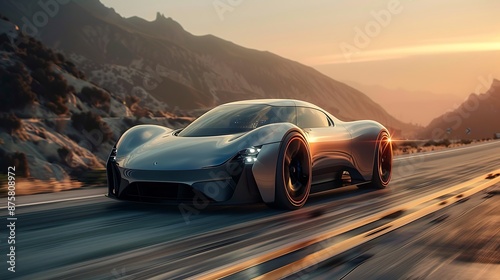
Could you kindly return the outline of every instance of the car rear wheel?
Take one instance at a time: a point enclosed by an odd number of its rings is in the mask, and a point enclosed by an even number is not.
[[[387,132],[382,132],[377,142],[377,148],[374,161],[374,166],[371,184],[370,183],[370,187],[382,189],[388,186],[392,173],[392,161],[393,157],[392,148],[392,144],[389,136]]]
[[[309,147],[303,136],[297,132],[292,132],[286,136],[285,140],[281,146],[277,165],[275,201],[273,205],[277,208],[284,209],[293,210],[301,208],[305,203],[310,193],[311,181],[311,163]]]

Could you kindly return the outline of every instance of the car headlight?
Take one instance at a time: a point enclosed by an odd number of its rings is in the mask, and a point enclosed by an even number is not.
[[[250,164],[255,162],[257,161],[257,157],[260,151],[261,151],[261,147],[250,147],[240,152],[240,156],[246,164]]]
[[[117,151],[116,147],[113,147],[109,157],[109,160],[112,162],[116,162],[116,159]]]

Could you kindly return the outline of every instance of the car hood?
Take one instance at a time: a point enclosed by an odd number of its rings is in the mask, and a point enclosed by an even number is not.
[[[234,156],[241,150],[247,148],[242,146],[241,149],[233,139],[240,135],[230,135],[210,137],[179,137],[170,133],[166,135],[161,135],[154,138],[135,148],[126,155],[122,156],[119,148],[117,151],[117,161],[119,165],[125,168],[148,170],[187,170],[203,168],[222,164]]]
[[[190,170],[206,168],[221,165],[235,156],[241,151],[254,146],[258,146],[281,141],[286,132],[296,126],[286,123],[281,124],[273,124],[261,127],[245,133],[218,136],[200,137],[180,137],[175,135],[172,131],[168,131],[156,126],[147,126],[137,127],[124,134],[117,145],[116,160],[119,166],[130,169],[147,170]]]

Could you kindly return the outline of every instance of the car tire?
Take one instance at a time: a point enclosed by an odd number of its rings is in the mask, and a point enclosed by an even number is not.
[[[390,181],[392,174],[392,160],[393,158],[392,145],[389,134],[384,131],[379,136],[377,142],[377,146],[375,155],[374,160],[374,164],[372,178],[371,182],[369,185],[371,188],[382,189],[386,188]]]
[[[290,210],[295,210],[301,208],[305,203],[309,195],[311,186],[312,168],[309,146],[304,137],[298,132],[295,131],[288,134],[285,138],[280,148],[278,159],[276,176],[275,195],[275,200],[272,206],[275,208]]]

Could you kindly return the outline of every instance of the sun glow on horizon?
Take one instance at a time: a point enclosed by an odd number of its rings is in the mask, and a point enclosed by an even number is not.
[[[421,45],[382,49],[372,50],[360,50],[356,52],[348,54],[339,54],[324,56],[313,57],[307,60],[310,65],[317,65],[338,64],[353,63],[399,59],[413,56],[426,55],[447,54],[462,53],[479,52],[500,51],[500,41],[496,42],[477,42],[457,43],[435,44]]]

